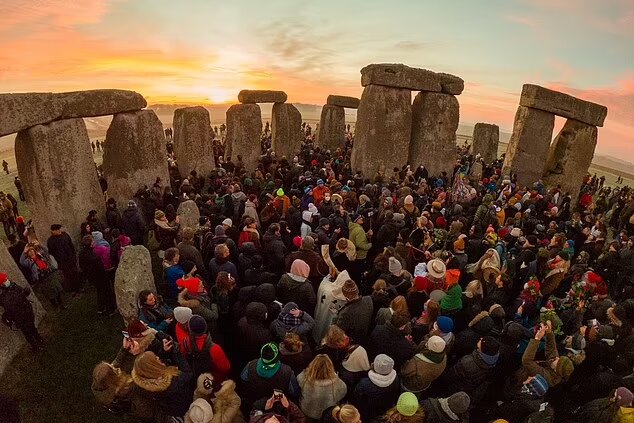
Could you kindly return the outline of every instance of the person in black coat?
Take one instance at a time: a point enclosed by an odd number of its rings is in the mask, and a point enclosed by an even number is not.
[[[452,362],[472,352],[476,347],[479,340],[484,336],[489,335],[494,326],[494,322],[487,311],[481,312],[472,319],[467,328],[456,334],[455,341],[452,350],[452,359],[449,361]]]
[[[275,274],[268,271],[263,266],[264,263],[262,255],[256,254],[251,259],[251,268],[244,271],[244,278],[242,281],[242,286],[258,286],[265,283],[272,284],[277,283],[278,279]]]
[[[416,347],[407,337],[409,319],[408,316],[400,314],[393,314],[391,320],[384,325],[379,325],[371,332],[368,348],[368,354],[371,359],[382,353],[388,355],[394,360],[396,368],[400,369],[403,363],[412,358],[416,351]]]
[[[237,353],[238,362],[236,368],[242,368],[249,360],[259,357],[261,348],[267,343],[273,339],[267,323],[267,307],[263,304],[259,302],[252,302],[246,306],[246,315],[240,319],[237,326]]]
[[[132,199],[128,203],[128,207],[123,211],[121,219],[121,228],[126,235],[130,237],[132,245],[143,245],[144,237],[146,233],[147,229],[144,219],[136,204]]]
[[[367,377],[362,378],[356,386],[352,394],[351,399],[352,404],[359,410],[362,420],[368,422],[381,415],[396,403],[400,393],[400,381],[394,368],[395,364],[394,360],[385,354],[379,354],[372,364],[372,369],[368,372]]]
[[[28,298],[31,291],[29,287],[22,287],[10,281],[6,273],[0,273],[0,305],[4,310],[1,321],[10,327],[14,325],[21,330],[25,338],[34,351],[38,351],[41,347],[44,341],[40,335],[35,325],[35,317],[32,305]]]
[[[98,314],[104,313],[109,314],[116,310],[115,297],[106,271],[101,260],[95,255],[92,247],[93,241],[91,235],[86,235],[82,240],[82,245],[78,255],[78,260],[80,268],[86,280],[91,282],[95,285],[97,292],[97,309]]]
[[[281,238],[280,230],[280,225],[275,223],[270,225],[267,231],[262,237],[263,245],[264,257],[269,270],[280,276],[282,275],[285,269],[285,260],[287,249]]]
[[[256,287],[254,295],[254,300],[263,303],[267,308],[267,323],[269,324],[278,317],[280,313],[282,308],[280,304],[276,300],[276,289],[274,285],[269,283],[265,283]]]
[[[116,201],[112,198],[107,199],[106,218],[107,227],[111,229],[121,229],[121,216],[117,206]]]
[[[62,226],[59,224],[54,224],[50,226],[51,235],[47,241],[47,247],[50,254],[54,257],[58,264],[58,269],[63,273],[63,286],[67,292],[78,292],[80,287],[78,274],[77,270],[76,253],[71,237],[65,232],[61,230]]]

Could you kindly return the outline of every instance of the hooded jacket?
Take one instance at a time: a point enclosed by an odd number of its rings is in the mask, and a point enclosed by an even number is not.
[[[452,350],[452,356],[459,358],[471,353],[477,345],[478,341],[484,336],[489,335],[494,326],[494,323],[488,312],[484,311],[475,316],[471,321],[466,329],[456,334],[455,341]]]
[[[310,313],[314,313],[316,302],[316,296],[312,286],[307,278],[301,276],[293,275],[287,273],[282,276],[277,287],[277,299],[284,304],[289,302],[293,302],[297,304],[299,309],[310,314]]]
[[[410,391],[421,391],[427,389],[435,379],[437,379],[443,373],[446,368],[447,362],[447,358],[445,352],[437,353],[430,351],[426,348],[402,365],[400,374],[403,387]]]
[[[357,252],[356,257],[357,260],[366,260],[368,252],[372,246],[372,243],[368,241],[367,235],[364,230],[359,224],[350,221],[349,226],[349,235],[348,239],[354,244]]]
[[[133,245],[142,245],[146,230],[146,225],[138,208],[136,206],[132,207],[129,207],[124,210],[121,219],[121,228],[123,232],[130,237]]]
[[[246,315],[239,320],[237,327],[238,334],[237,338],[238,350],[242,359],[243,364],[254,358],[259,357],[260,351],[263,345],[271,341],[272,337],[267,322],[266,324],[267,314],[267,309],[265,305],[259,302],[252,302],[246,306]]]

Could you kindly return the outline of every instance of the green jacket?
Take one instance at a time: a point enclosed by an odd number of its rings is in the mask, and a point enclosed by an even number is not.
[[[363,228],[359,224],[351,222],[349,225],[349,240],[355,245],[356,251],[356,260],[362,260],[366,259],[368,251],[369,251],[372,245],[368,240],[367,236]]]

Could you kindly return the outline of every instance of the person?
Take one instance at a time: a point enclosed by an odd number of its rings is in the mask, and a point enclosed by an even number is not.
[[[298,251],[293,252],[287,255],[286,260],[286,268],[288,272],[295,260],[303,260],[309,267],[309,273],[307,277],[315,290],[317,290],[319,285],[324,277],[329,274],[329,268],[320,254],[315,251],[315,239],[311,236],[306,236],[301,238],[301,243]],[[312,310],[307,311],[312,312]]]
[[[293,402],[289,400],[283,392],[279,393],[275,393],[270,397],[261,399],[253,404],[253,409],[248,423],[274,423],[278,422],[291,423],[305,423],[305,417],[300,408]]]
[[[114,291],[102,262],[95,254],[93,250],[94,243],[91,235],[85,235],[82,239],[81,248],[78,254],[78,262],[84,278],[93,283],[97,291],[97,314],[113,315],[116,311],[116,301]]]
[[[136,202],[133,200],[129,200],[127,206],[127,207],[123,212],[121,218],[121,228],[124,234],[130,237],[133,245],[143,245],[145,235],[147,231],[145,222],[141,213],[137,206]]]
[[[627,422],[634,413],[634,394],[626,387],[620,386],[606,398],[599,398],[591,401],[573,412],[571,417],[566,421],[567,423],[584,422]]]
[[[240,319],[237,324],[237,346],[238,356],[241,360],[241,366],[253,359],[258,357],[262,346],[271,341],[272,337],[267,320],[267,309],[265,305],[259,302],[255,301],[247,304],[245,316]]]
[[[167,285],[167,293],[166,297],[168,302],[176,303],[179,292],[177,281],[183,277],[185,273],[180,263],[180,251],[175,246],[165,251],[163,263],[164,271],[164,275]]]
[[[173,309],[164,303],[161,297],[149,290],[143,290],[139,292],[137,305],[138,309],[138,319],[159,332],[164,332],[170,334],[174,334],[174,318]]]
[[[121,216],[117,208],[117,204],[115,198],[108,198],[106,205],[106,223],[108,228],[113,229],[121,229]]]
[[[306,342],[308,340],[308,336],[314,327],[315,321],[308,313],[301,310],[295,302],[288,302],[283,306],[282,310],[276,319],[270,325],[271,332],[278,342],[283,340],[288,333],[295,333]]]
[[[75,297],[80,291],[79,277],[77,269],[77,258],[75,249],[71,237],[64,231],[62,231],[62,225],[58,224],[54,224],[50,226],[51,234],[47,241],[47,247],[50,254],[54,256],[58,264],[59,269],[63,275],[64,287],[67,292],[72,292]]]
[[[347,388],[345,384],[337,375],[332,362],[328,356],[324,354],[318,354],[304,371],[299,374],[297,378],[301,391],[300,407],[306,416],[313,419],[320,419],[324,410],[337,404],[347,394]]]
[[[356,386],[352,394],[352,403],[356,406],[360,413],[363,421],[371,421],[385,412],[390,406],[396,402],[400,392],[400,381],[394,368],[395,364],[394,360],[385,354],[379,354],[374,359],[371,369],[367,372],[367,376],[361,379]]]
[[[395,367],[400,369],[403,364],[415,354],[416,349],[409,335],[409,316],[398,314],[394,314],[386,324],[377,326],[371,333],[368,345],[368,352],[370,357],[375,357],[382,353],[389,355],[395,361]]]
[[[46,298],[54,305],[64,310],[66,307],[63,295],[63,289],[61,283],[62,275],[57,269],[57,263],[54,258],[48,252],[47,248],[35,241],[27,244],[20,258],[20,264],[30,272],[30,280],[35,289],[40,289]]]
[[[3,225],[5,234],[8,238],[8,235],[16,231],[16,226],[15,215],[12,202],[6,196],[1,190],[0,193],[0,220],[2,220]]]
[[[219,384],[223,382],[227,377],[231,368],[231,364],[220,344],[214,343],[209,333],[205,319],[197,315],[193,315],[188,322],[189,336],[184,339],[182,353],[189,363],[194,379],[201,374],[208,372],[212,374],[214,383]]]
[[[162,355],[162,351],[164,351],[164,345],[157,335],[157,331],[149,327],[144,323],[137,319],[133,319],[127,326],[125,331],[122,331],[123,339],[122,345],[119,350],[115,358],[112,362],[113,367],[118,368],[130,376],[136,359],[142,352],[151,351],[158,355]]]
[[[344,284],[342,288],[342,293],[346,300],[345,304],[338,310],[336,321],[338,326],[356,343],[366,343],[368,336],[374,307],[371,296],[360,296],[358,287],[354,281],[348,279]]]
[[[214,254],[215,255],[213,259],[209,261],[208,267],[209,271],[209,280],[212,284],[217,278],[220,273],[227,273],[234,279],[238,280],[239,277],[236,265],[230,260],[230,248],[225,244],[220,244],[215,247]]]
[[[375,421],[378,423],[416,423],[430,420],[426,420],[426,416],[425,409],[418,403],[418,399],[412,394],[408,392],[404,392],[399,396],[395,406],[386,411],[384,415],[378,417]]]
[[[269,227],[263,237],[263,245],[264,257],[270,271],[281,276],[285,267],[285,259],[287,251],[287,248],[281,238],[281,226],[277,223],[272,223]]]
[[[19,177],[20,176],[15,176],[14,181],[14,185],[15,185],[19,195],[20,201],[26,201],[25,194],[24,196],[24,191],[22,183]]]
[[[133,384],[131,376],[120,369],[115,367],[110,363],[102,361],[95,366],[92,373],[92,379],[91,390],[97,402],[111,412],[117,414],[131,411],[131,400]]]
[[[445,398],[429,398],[422,401],[421,406],[424,410],[426,418],[425,422],[434,423],[448,423],[450,422],[465,423],[469,422],[469,408],[471,404],[471,400],[468,394],[463,391],[459,391]]]
[[[323,423],[361,423],[361,417],[359,412],[356,407],[350,404],[343,404],[328,408],[324,412],[321,419]]]
[[[261,398],[267,398],[272,395],[275,389],[286,392],[291,396],[297,398],[300,393],[300,388],[296,377],[292,369],[288,365],[281,363],[279,351],[277,344],[271,342],[264,345],[261,349],[259,358],[251,360],[243,369],[240,376],[239,393],[246,404],[251,404]]]
[[[308,280],[310,269],[309,265],[301,259],[295,259],[292,264],[290,271],[282,276],[277,286],[277,298],[283,303],[287,303],[292,302],[297,304],[299,310],[309,313],[315,309],[316,301],[315,291]]]
[[[258,250],[261,246],[260,235],[257,229],[257,222],[251,217],[245,217],[243,230],[240,233],[238,241],[238,247],[242,247],[243,243],[249,242],[253,243]]]
[[[192,261],[184,261],[181,266],[185,273],[182,278],[178,279],[176,283],[180,291],[178,295],[178,305],[190,308],[194,313],[201,316],[206,319],[211,334],[216,332],[218,316],[218,306],[212,302],[207,290],[202,280],[194,275],[197,271],[197,268]]]
[[[164,251],[168,249],[176,246],[176,238],[179,228],[178,221],[174,222],[169,222],[165,213],[160,210],[156,210],[154,214],[154,220],[155,234],[156,238],[159,243],[159,249]]]
[[[506,393],[508,400],[500,404],[488,414],[494,418],[502,418],[511,421],[526,421],[527,417],[533,413],[538,412],[542,406],[544,397],[549,388],[548,382],[542,375],[538,374],[534,376],[530,376],[522,382],[521,388]],[[602,421],[600,420],[586,420],[589,421]]]
[[[429,388],[433,381],[442,375],[446,368],[447,363],[446,344],[444,340],[438,336],[431,336],[424,345],[419,347],[419,352],[412,358],[404,363],[400,371],[401,383],[404,390],[414,393],[418,396],[425,390]]]
[[[32,304],[29,299],[29,295],[31,291],[29,287],[23,287],[11,281],[8,277],[7,273],[2,272],[0,275],[0,305],[4,310],[2,317],[2,322],[10,327],[16,326],[22,333],[33,351],[38,351],[42,349],[44,342],[35,325],[35,316]]]
[[[9,165],[7,161],[5,160],[2,161],[2,166],[4,170],[7,175],[10,173],[9,170]]]
[[[287,332],[282,341],[279,345],[280,359],[283,364],[287,364],[297,374],[305,369],[313,359],[313,355],[308,341],[302,339],[296,332]]]

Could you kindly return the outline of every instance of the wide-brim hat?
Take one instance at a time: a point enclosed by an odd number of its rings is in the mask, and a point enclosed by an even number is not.
[[[445,277],[446,271],[446,265],[442,260],[438,259],[433,259],[428,262],[427,268],[429,275],[437,279],[441,279]]]

